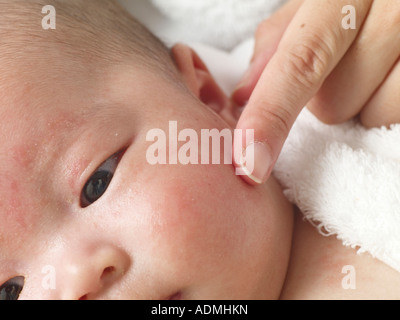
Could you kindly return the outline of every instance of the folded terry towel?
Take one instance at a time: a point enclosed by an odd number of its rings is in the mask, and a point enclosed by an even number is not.
[[[304,109],[294,126],[286,143],[275,169],[275,175],[284,186],[284,192],[288,199],[297,205],[307,219],[311,221],[323,235],[335,235],[347,246],[358,248],[358,253],[367,252],[400,272],[400,125],[393,125],[390,129],[380,128],[367,130],[353,120],[341,125],[330,126],[322,123],[313,116],[308,110]]]
[[[185,42],[198,42],[229,51],[241,42],[248,38],[253,36],[257,26],[260,22],[267,18],[287,0],[167,0],[151,0],[152,4],[164,15],[169,22],[175,25],[174,32],[175,39]],[[161,29],[160,38],[166,38]]]

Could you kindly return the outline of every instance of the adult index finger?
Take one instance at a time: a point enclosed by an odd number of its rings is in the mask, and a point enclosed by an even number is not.
[[[241,161],[234,163],[243,170],[241,174],[248,183],[255,184],[260,184],[266,181],[270,175],[284,143],[296,118],[302,109],[318,91],[325,79],[342,58],[355,39],[360,28],[352,29],[347,29],[343,27],[342,21],[345,16],[342,10],[350,5],[355,11],[355,18],[358,25],[362,24],[366,17],[373,0],[307,0],[300,8],[289,25],[280,43],[276,52],[263,72],[237,125],[237,129],[245,131],[254,130],[254,139],[246,142],[246,134],[242,134],[242,141],[234,141],[235,154],[241,152]]]

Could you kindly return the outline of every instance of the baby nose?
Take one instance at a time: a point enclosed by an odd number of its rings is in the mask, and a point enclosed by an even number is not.
[[[116,284],[126,272],[130,264],[129,256],[125,252],[119,248],[114,246],[102,246],[80,255],[75,252],[70,256],[65,259],[62,268],[62,279],[59,279],[62,289],[61,298],[67,300],[80,300],[93,299],[102,296],[106,290]]]

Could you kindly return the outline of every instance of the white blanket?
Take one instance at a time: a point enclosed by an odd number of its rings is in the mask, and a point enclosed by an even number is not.
[[[367,252],[400,272],[400,125],[394,125],[389,129],[384,128],[367,130],[353,120],[341,125],[331,126],[323,124],[312,115],[308,110],[304,109],[294,126],[285,145],[275,169],[274,174],[284,186],[286,195],[318,229],[322,235],[335,235],[347,246],[358,248],[358,253]]]
[[[352,121],[342,125],[330,126],[322,124],[305,108],[294,126],[273,173],[283,185],[285,194],[319,230],[322,235],[336,235],[346,246],[357,247],[359,253],[367,252],[400,272],[400,125],[394,125],[390,130],[386,128],[367,130]],[[252,40],[241,42],[253,31],[263,15],[267,16],[273,12],[280,1],[262,0],[178,0],[152,0],[153,4],[159,7],[159,11],[146,0],[121,0],[131,11],[154,32],[169,44],[179,41],[189,42],[199,53],[225,91],[229,94],[241,77],[248,65],[252,52],[253,44]],[[235,17],[240,14],[243,21],[243,28],[240,34],[240,20],[234,30]],[[257,12],[261,14],[256,20],[253,15]],[[222,13],[232,16],[221,18]],[[255,22],[249,27],[251,19]],[[247,3],[246,10],[242,3]],[[245,14],[252,18],[247,20]],[[203,27],[194,32],[201,25]]]
[[[124,6],[139,20],[143,23],[155,34],[168,45],[178,42],[190,43],[195,42],[199,42],[226,51],[230,51],[243,41],[253,36],[258,24],[263,20],[270,16],[283,3],[288,0],[118,0]]]

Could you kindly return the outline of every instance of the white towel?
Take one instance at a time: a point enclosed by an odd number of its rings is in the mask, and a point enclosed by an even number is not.
[[[307,219],[314,223],[322,235],[335,235],[347,246],[358,248],[358,253],[367,252],[400,272],[400,125],[394,125],[389,129],[384,128],[367,130],[353,120],[341,125],[330,126],[321,123],[305,108],[294,126],[284,147],[274,171],[275,175],[285,187],[284,192],[288,199],[297,205]]]
[[[283,3],[288,0],[150,0],[119,0],[132,14],[168,45],[178,41],[181,42],[198,42],[218,48],[226,51],[230,51],[243,41],[253,36],[258,24],[262,21],[270,16]]]

